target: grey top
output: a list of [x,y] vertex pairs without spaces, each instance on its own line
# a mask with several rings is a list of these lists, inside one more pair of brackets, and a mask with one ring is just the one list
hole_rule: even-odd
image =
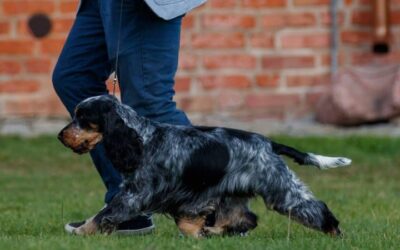
[[208,0],[144,0],[153,11],[160,17],[166,20],[169,20],[184,14],[206,2]]

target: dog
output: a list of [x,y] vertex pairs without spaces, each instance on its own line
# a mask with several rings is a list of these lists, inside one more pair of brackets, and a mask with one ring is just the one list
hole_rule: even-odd
[[77,105],[73,121],[60,131],[58,137],[62,143],[78,154],[87,153],[100,142],[104,145],[108,157],[123,177],[120,191],[106,207],[73,232],[82,235],[89,235],[98,232],[109,234],[113,232],[118,224],[140,214],[159,213],[171,216],[182,233],[197,238],[213,235],[236,234],[243,234],[257,227],[257,217],[248,207],[248,200],[256,195],[261,196],[267,207],[289,217],[306,226],[334,236],[341,235],[338,221],[324,202],[317,200],[308,189],[287,166],[280,155],[288,156],[301,165],[312,165],[322,169],[327,169],[349,165],[352,160],[341,157],[330,157],[301,152],[293,148],[273,141],[259,134],[228,128],[196,126],[180,126],[158,123],[140,116],[130,107],[120,103],[116,98],[110,95],[103,95],[86,99]]

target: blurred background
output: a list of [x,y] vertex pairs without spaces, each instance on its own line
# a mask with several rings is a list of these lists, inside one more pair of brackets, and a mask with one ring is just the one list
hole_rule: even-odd
[[[400,63],[400,0],[345,0],[341,1],[319,0],[210,0],[207,4],[188,14],[184,19],[181,43],[180,65],[176,79],[176,100],[179,106],[188,113],[194,123],[213,124],[263,130],[266,120],[280,124],[303,122],[311,126],[315,125],[316,112],[324,93],[331,91],[332,80],[342,69],[363,65],[376,66]],[[57,130],[68,117],[64,108],[54,93],[51,80],[52,70],[71,26],[79,3],[75,0],[0,0],[0,133],[32,133]],[[397,117],[395,112],[388,117],[373,119],[365,122],[373,122]],[[378,2],[383,3],[383,7],[376,6]],[[375,32],[381,27],[381,35]]]

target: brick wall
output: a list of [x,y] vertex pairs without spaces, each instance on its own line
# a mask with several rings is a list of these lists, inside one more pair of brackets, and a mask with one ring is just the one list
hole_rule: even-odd
[[[216,115],[242,120],[261,118],[295,119],[312,115],[315,102],[329,83],[330,65],[329,34],[329,0],[210,0],[207,4],[186,16],[183,25],[180,65],[176,86],[178,104],[193,117],[201,118],[211,115]],[[15,117],[65,117],[66,113],[53,91],[51,81],[51,72],[69,29],[73,21],[77,4],[76,0],[0,0],[0,118]],[[389,56],[377,57],[370,54],[371,40],[371,23],[370,0],[343,0],[340,10],[340,48],[339,61],[340,67],[365,63],[375,60],[379,62],[400,62],[400,0],[392,0],[392,29],[393,51]],[[27,27],[27,21],[30,15],[38,12],[47,13],[53,21],[53,29],[49,36],[41,40],[33,38]]]

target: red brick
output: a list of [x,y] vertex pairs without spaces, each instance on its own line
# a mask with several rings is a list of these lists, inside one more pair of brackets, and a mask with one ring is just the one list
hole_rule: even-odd
[[316,18],[315,14],[306,12],[308,13],[276,13],[270,14],[263,16],[262,21],[262,25],[266,28],[277,28],[298,27],[311,26],[316,25]]
[[[54,34],[60,35],[58,34],[64,35],[66,36],[69,32],[72,26],[74,19],[72,18],[52,18],[52,26],[50,32],[47,36]],[[34,37],[32,32],[28,25],[28,21],[27,18],[20,18],[17,23],[17,31],[19,36],[22,37],[29,36],[29,38],[33,38]]]
[[316,75],[297,75],[287,76],[286,80],[287,86],[291,87],[308,86],[314,86],[325,85],[329,83],[330,82],[329,75],[330,74],[318,74]]
[[341,39],[343,43],[354,44],[363,44],[370,43],[372,38],[371,33],[372,32],[366,31],[343,31],[341,34]]
[[50,59],[34,58],[30,58],[25,62],[25,66],[28,73],[50,73],[52,67]]
[[400,10],[394,10],[396,11],[391,11],[390,16],[390,20],[391,24],[395,25],[399,25],[400,23]]
[[247,108],[243,113],[242,111],[239,115],[234,114],[234,117],[245,122],[250,122],[254,120],[261,119],[266,120],[264,119],[271,120],[283,120],[285,117],[284,110],[285,112],[284,108],[277,108],[271,109],[272,108],[263,109],[265,108],[256,109],[252,109],[251,112],[245,111],[249,109]]
[[31,117],[40,114],[40,115],[44,115],[43,108],[43,102],[42,105],[38,105],[37,101],[32,101],[30,97],[29,99],[21,99],[6,101],[4,105],[4,111],[5,115],[9,115],[7,116],[13,115],[25,117]]
[[246,106],[250,108],[280,108],[295,107],[295,106],[300,104],[300,96],[295,94],[267,94],[263,93],[259,94],[256,94],[252,93],[254,94],[249,94],[246,98]]
[[[321,23],[325,25],[330,25],[331,23],[331,14],[329,10],[323,10],[325,11],[321,11],[320,15]],[[343,10],[338,10],[337,17],[337,21],[338,25],[343,25],[344,21],[344,14]]]
[[222,88],[240,89],[244,89],[250,87],[251,81],[247,76],[239,75],[224,75],[220,74],[222,75],[210,76],[203,76],[199,78],[200,81],[204,89],[209,90],[209,89]]
[[248,55],[236,55],[233,54],[229,55],[213,55],[205,56],[203,57],[203,61],[204,67],[209,69],[228,68],[235,68],[250,69],[255,68],[256,64],[256,59],[254,56]]
[[181,52],[179,58],[179,69],[186,70],[192,70],[196,68],[197,62],[197,58],[195,55],[183,52]]
[[395,51],[387,54],[381,54],[381,55],[368,52],[369,53],[361,52],[356,52],[351,54],[351,59],[350,63],[356,65],[369,64],[372,62],[378,64],[388,64],[392,63],[399,64],[400,62],[400,53],[399,51]]
[[305,101],[307,105],[314,108],[314,110],[315,110],[319,102],[323,96],[325,94],[322,92],[315,92],[311,93],[307,93],[305,97]]
[[63,33],[67,34],[70,30],[74,22],[74,18],[53,18],[53,21],[52,32],[57,33]]
[[[206,4],[187,15],[183,21],[182,41],[178,75],[175,82],[178,102],[188,112],[211,113],[216,114],[220,111],[232,117],[247,119],[271,117],[281,119],[285,117],[301,117],[312,111],[322,93],[322,85],[329,83],[328,68],[330,64],[329,39],[329,27],[330,21],[329,0],[211,0]],[[50,75],[52,64],[56,59],[73,21],[79,0],[2,0],[0,4],[0,48],[0,70],[2,94],[0,115],[14,114],[20,116],[31,116],[66,115],[65,110],[57,98],[44,93],[51,92]],[[373,55],[370,51],[371,41],[370,28],[372,19],[371,0],[345,0],[339,14],[341,41],[339,60],[340,67],[357,64],[370,63],[400,63],[400,51],[398,46],[400,39],[400,0],[391,0],[392,10],[391,14],[392,28],[391,53],[384,56]],[[51,13],[53,28],[50,37],[40,40],[34,39],[29,34],[26,23],[34,8],[47,8],[44,13]],[[41,84],[38,88],[28,83],[14,86],[8,79],[16,79],[15,82],[33,80]],[[313,74],[315,65],[327,70],[323,72]],[[51,2],[52,7],[44,6],[36,7],[44,2]],[[3,3],[9,4],[7,12],[3,12]],[[22,6],[10,8],[10,4],[17,3]],[[192,87],[201,88],[197,93]],[[313,69],[306,72],[302,68]],[[288,48],[297,50],[284,51]]]
[[204,14],[202,20],[202,26],[206,28],[207,29],[232,29],[243,28],[247,29],[251,28],[255,26],[255,20],[254,16],[248,15],[241,15],[235,14],[237,15],[227,14]]
[[20,73],[21,69],[21,68],[20,64],[16,61],[5,60],[1,60],[0,63],[0,74],[10,75],[14,75]]
[[351,22],[356,25],[367,26],[371,26],[372,24],[373,19],[373,15],[372,11],[353,11],[352,13],[351,20],[352,20]]
[[49,38],[51,39],[46,39],[41,42],[41,50],[42,52],[47,54],[56,55],[60,54],[65,42],[65,39],[55,39]]
[[188,92],[190,89],[191,82],[191,78],[189,77],[176,77],[175,82],[174,88],[176,92]]
[[[364,6],[372,6],[372,1],[370,0],[359,0],[358,3],[359,5]],[[391,2],[394,1],[398,1],[396,0],[390,0]]]
[[309,5],[323,5],[328,6],[330,2],[330,0],[294,0],[294,5],[300,6]]
[[181,32],[180,43],[180,48],[190,48],[191,46],[191,34],[188,32]]
[[[323,66],[327,66],[331,65],[331,55],[330,53],[320,54],[321,59],[321,63]],[[344,65],[346,63],[346,59],[347,53],[343,51],[338,54],[338,58],[337,58],[339,65]]]
[[250,38],[250,44],[252,47],[259,48],[273,48],[274,46],[274,37],[272,34],[264,33],[266,32],[262,33],[252,34]]
[[182,28],[185,29],[192,29],[194,27],[195,17],[192,15],[188,15],[190,16],[185,16],[183,19],[182,24]]
[[216,99],[217,99],[218,103],[218,107],[222,109],[223,110],[236,109],[240,108],[243,104],[244,100],[243,99],[243,95],[241,92],[235,91],[224,91],[220,93],[219,93]]
[[275,74],[261,74],[256,76],[256,82],[259,87],[272,88],[274,88],[278,86],[279,85],[280,77],[279,75]]
[[214,8],[232,8],[236,6],[236,0],[211,0],[213,1],[209,1],[206,5],[211,7]]
[[[350,62],[355,65],[371,63],[369,62],[374,61],[378,60],[376,59],[381,57],[376,57],[374,54],[370,53],[353,53],[350,58]],[[381,61],[380,63],[382,63]]]
[[33,51],[33,45],[34,45],[32,41],[11,40],[0,41],[0,54],[17,55],[30,55]]
[[262,62],[263,68],[268,69],[282,69],[301,68],[307,68],[314,67],[315,65],[315,60],[313,56],[265,56]]
[[38,82],[31,80],[11,80],[7,81],[4,81],[0,82],[0,93],[30,93],[35,92],[40,89],[39,88],[40,86]]
[[297,33],[295,34],[286,34],[281,36],[281,44],[283,48],[328,48],[330,43],[330,36],[328,33],[324,33],[320,34],[316,33],[312,34]]
[[10,24],[9,22],[1,21],[0,24],[0,35],[8,34],[10,30]]
[[287,0],[242,0],[242,6],[246,7],[257,8],[261,8],[265,7],[269,8],[278,7],[285,7],[287,2]]
[[347,6],[349,6],[353,4],[354,2],[354,0],[344,0],[344,4]]
[[239,33],[228,33],[224,34],[220,33],[202,33],[204,34],[199,34],[193,35],[192,40],[192,45],[196,48],[239,48],[244,46],[244,38],[243,34]]
[[3,5],[3,12],[6,14],[12,15],[21,14],[30,14],[39,12],[50,13],[54,12],[55,8],[55,1],[45,0],[3,0],[2,7]]
[[197,96],[185,97],[177,99],[178,105],[180,107],[185,111],[188,112],[199,112],[208,113],[212,112],[215,108],[215,99],[212,97],[208,95],[204,96]]
[[29,35],[30,39],[32,36],[32,34],[28,26],[28,22],[26,17],[24,17],[17,20],[17,32],[19,37],[25,37]]
[[63,13],[74,13],[76,12],[78,8],[79,0],[62,0],[60,4],[60,11]]
[[47,96],[47,99],[39,98],[29,97],[22,99],[13,99],[5,102],[4,109],[6,115],[13,115],[25,117],[35,117],[39,116],[43,117],[54,116],[61,116],[65,117],[67,113],[66,112],[65,108],[62,104],[59,99],[55,97]]

